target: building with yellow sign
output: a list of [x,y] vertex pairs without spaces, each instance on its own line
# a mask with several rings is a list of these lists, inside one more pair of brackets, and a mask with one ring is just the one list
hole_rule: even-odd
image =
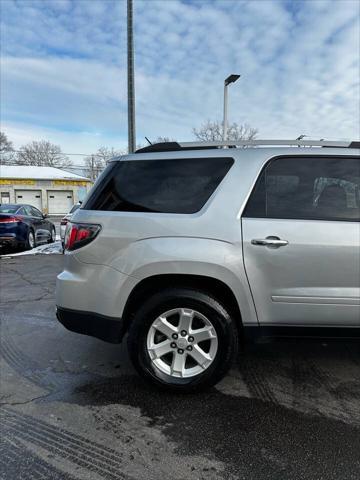
[[92,184],[91,179],[56,168],[50,167],[13,165],[0,165],[0,203],[21,203],[33,205],[44,213],[56,215],[61,215],[67,213],[73,205],[84,199]]

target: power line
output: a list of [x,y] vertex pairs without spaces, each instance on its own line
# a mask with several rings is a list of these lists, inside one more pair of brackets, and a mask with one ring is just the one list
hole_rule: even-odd
[[[99,166],[91,165],[91,166],[84,164],[71,164],[70,166],[64,167],[55,167],[53,168],[68,169],[86,169],[97,170],[102,171],[106,165],[104,166]],[[62,152],[63,155],[70,156],[79,156],[88,157],[88,159],[94,158],[96,157],[102,159],[107,163],[107,159],[101,154],[92,154],[74,153],[70,153]],[[14,160],[8,159],[1,159],[1,156],[4,155],[14,153],[25,153],[21,150],[12,150],[10,151],[5,151],[0,154],[1,165],[5,165],[12,166],[14,164]],[[108,159],[113,158],[120,155],[115,155],[108,157]],[[22,163],[17,163],[16,165],[27,165]]]
[[[84,164],[83,165],[77,164],[72,164],[65,168],[89,168],[89,166]],[[94,166],[94,168],[98,168],[99,169],[104,168],[100,166]]]
[[[75,153],[70,153],[62,152],[60,153],[64,155],[83,156],[89,156],[87,157],[96,156],[104,158],[102,154],[91,153],[93,154]],[[2,154],[19,153],[24,153],[24,151],[20,150],[10,150],[12,151],[7,151],[1,152]],[[116,156],[115,154],[114,156]]]
[[[83,165],[77,164],[73,164],[69,166],[65,166],[52,167],[54,168],[58,168],[62,170],[80,169],[85,170],[90,170],[88,169],[94,170],[98,170],[100,171],[104,169],[106,165],[102,166],[98,166],[90,167],[84,164]],[[0,163],[0,167],[3,166],[42,166],[40,165],[31,165],[15,163],[10,161],[3,161]],[[49,165],[42,165],[45,166],[51,166]]]

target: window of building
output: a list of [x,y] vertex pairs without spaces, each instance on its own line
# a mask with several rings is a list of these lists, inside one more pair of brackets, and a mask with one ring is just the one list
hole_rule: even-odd
[[9,204],[10,202],[10,193],[8,192],[1,192],[0,201],[1,199],[0,203],[3,204]]

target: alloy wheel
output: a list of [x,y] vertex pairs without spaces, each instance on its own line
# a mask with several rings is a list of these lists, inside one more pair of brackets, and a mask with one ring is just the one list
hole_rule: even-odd
[[34,234],[32,231],[29,232],[28,241],[30,249],[33,249],[35,247],[35,243]]
[[214,360],[218,349],[218,339],[216,331],[210,320],[198,311],[187,308],[177,308],[165,312],[157,317],[150,327],[147,337],[147,350],[151,360],[156,367],[164,373],[173,377],[186,378],[193,377],[200,374],[210,366]]

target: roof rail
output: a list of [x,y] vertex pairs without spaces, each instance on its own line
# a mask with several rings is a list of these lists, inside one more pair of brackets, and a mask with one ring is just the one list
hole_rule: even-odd
[[346,148],[360,148],[360,141],[336,141],[314,140],[242,140],[232,141],[228,141],[190,142],[168,142],[156,143],[137,150],[135,153],[143,153],[185,150],[204,149],[227,147],[231,148],[242,147],[267,146],[284,146],[307,147],[323,147]]

